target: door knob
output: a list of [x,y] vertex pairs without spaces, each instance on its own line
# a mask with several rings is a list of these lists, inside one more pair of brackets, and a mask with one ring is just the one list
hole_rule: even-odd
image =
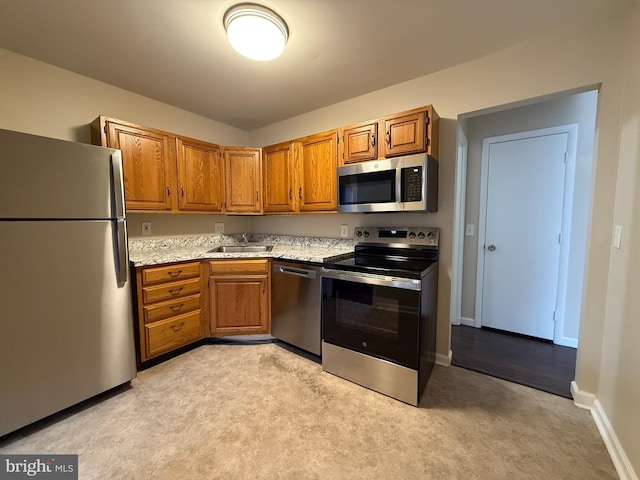
[[490,251],[494,251],[496,250],[496,246],[492,244],[487,247],[487,249]]

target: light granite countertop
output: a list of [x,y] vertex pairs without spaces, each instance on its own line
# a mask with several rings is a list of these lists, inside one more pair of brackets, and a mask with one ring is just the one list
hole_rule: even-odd
[[273,258],[316,263],[322,263],[325,258],[352,252],[355,246],[351,239],[343,239],[253,234],[247,234],[247,239],[251,244],[273,245],[273,250],[269,252],[245,252],[235,253],[207,252],[212,249],[222,245],[237,245],[245,243],[242,235],[217,235],[193,237],[180,237],[160,239],[137,239],[129,240],[129,257],[134,266],[138,267],[194,260],[228,258]]

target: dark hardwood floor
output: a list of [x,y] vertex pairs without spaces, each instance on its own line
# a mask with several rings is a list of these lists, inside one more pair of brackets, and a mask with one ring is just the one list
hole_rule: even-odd
[[451,342],[453,355],[451,364],[531,387],[571,399],[570,384],[575,375],[576,349],[557,345],[549,342],[488,329],[463,326],[452,326]]

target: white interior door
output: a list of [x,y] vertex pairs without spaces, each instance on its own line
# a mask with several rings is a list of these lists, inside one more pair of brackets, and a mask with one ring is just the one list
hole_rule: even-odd
[[484,246],[484,263],[482,287],[482,325],[545,339],[554,339],[554,319],[557,297],[560,260],[560,243],[568,133],[559,133],[494,143],[489,144],[488,166],[486,190],[486,208]]

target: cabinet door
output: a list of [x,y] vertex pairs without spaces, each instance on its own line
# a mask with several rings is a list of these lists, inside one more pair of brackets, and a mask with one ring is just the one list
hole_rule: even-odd
[[220,147],[216,145],[177,138],[177,154],[179,197],[179,209],[186,211],[196,211],[221,213],[224,199],[223,164]]
[[230,213],[261,213],[262,209],[261,192],[261,149],[233,147],[235,148],[224,148],[226,186],[225,193],[225,212]]
[[288,213],[296,211],[296,205],[294,193],[295,187],[295,165],[294,144],[291,142],[271,146],[263,148],[264,208],[265,213]]
[[107,122],[109,147],[122,150],[125,197],[126,209],[131,210],[158,210],[165,211],[173,209],[175,194],[172,190],[175,183],[175,175],[172,166],[173,159],[170,146],[170,140],[168,136],[127,125],[123,125]]
[[390,117],[384,120],[385,126],[385,156],[388,157],[414,153],[426,152],[426,116],[425,111],[421,111],[405,115]]
[[210,321],[211,336],[250,334],[269,333],[269,326],[268,275],[244,275],[211,276],[209,280]]
[[337,207],[336,195],[337,141],[337,131],[327,132],[300,139],[297,143],[298,165],[298,172],[299,184],[298,188],[299,206],[299,211],[335,211]]
[[370,123],[368,124],[344,128],[343,143],[343,154],[342,163],[346,164],[364,161],[373,160],[377,158],[378,151],[377,142],[377,123]]

